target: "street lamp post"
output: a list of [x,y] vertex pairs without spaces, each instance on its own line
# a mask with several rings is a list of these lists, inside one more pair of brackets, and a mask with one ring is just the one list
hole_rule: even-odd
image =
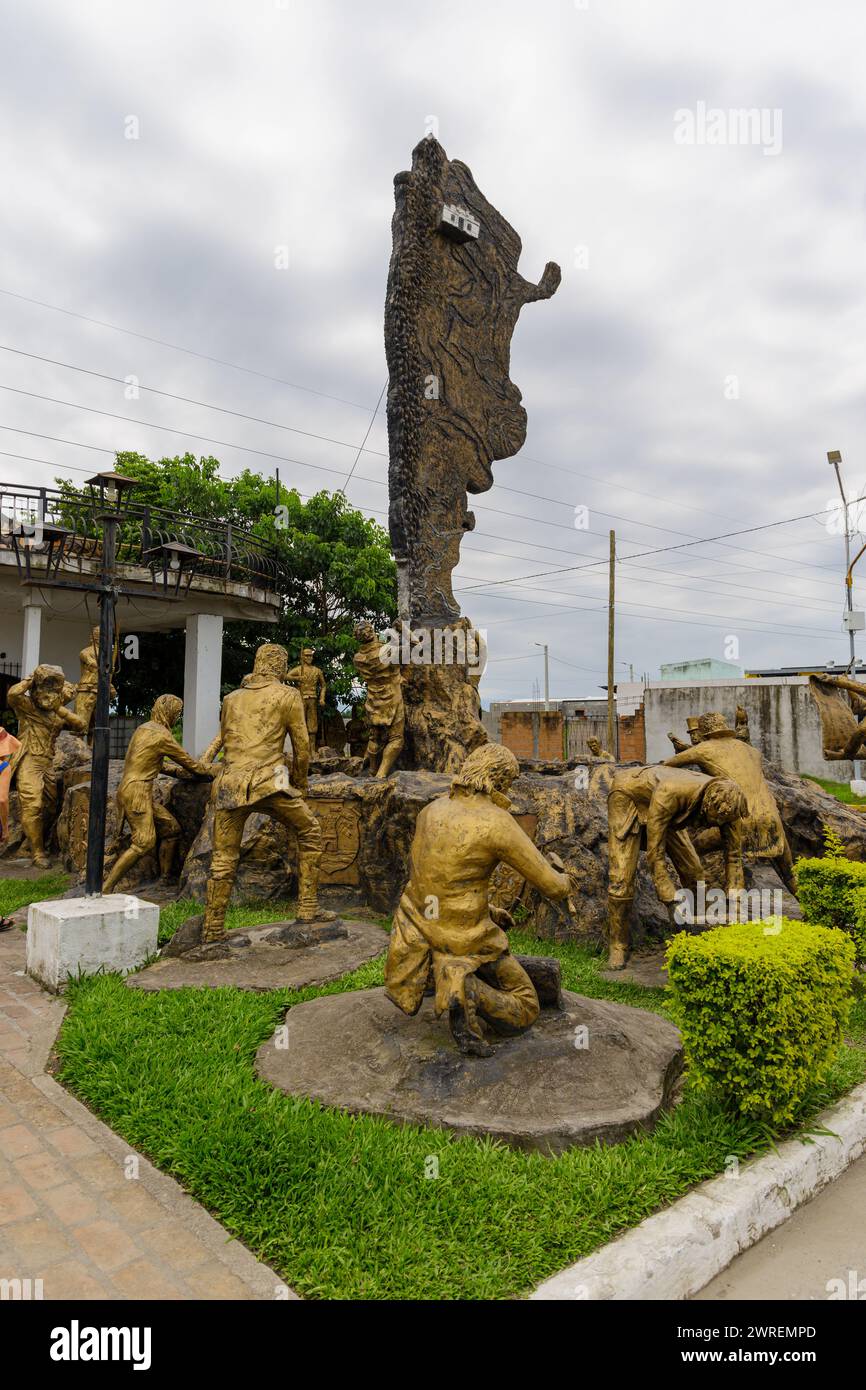
[[[834,450],[827,453],[828,463],[834,468],[843,506],[846,575],[845,580],[846,610],[843,622],[849,636],[849,661],[848,674],[853,679],[856,671],[855,632],[864,628],[863,614],[855,613],[853,605],[853,568],[866,549],[866,545],[862,546],[852,562],[850,551],[850,529],[849,507],[840,471],[841,451]],[[854,776],[858,781],[861,777],[861,763],[859,759],[854,761]]]
[[117,576],[116,565],[117,537],[123,510],[136,481],[112,472],[95,475],[87,484],[99,509],[95,514],[103,529],[102,560],[98,596],[99,618],[98,679],[94,719],[86,865],[85,896],[101,895],[103,878],[109,766],[109,724],[111,681],[114,667],[116,588]]
[[[94,716],[85,888],[86,897],[102,895],[109,770],[109,720],[116,637],[115,609],[118,596],[131,591],[118,586],[117,563],[118,534],[129,504],[129,496],[138,481],[109,470],[86,481],[96,520],[103,530],[99,579],[61,576],[62,565],[75,538],[75,532],[40,520],[33,537],[21,539],[13,530],[13,545],[23,584],[96,594],[99,608],[99,638],[97,660],[97,695]],[[169,601],[180,599],[183,578],[187,592],[203,555],[186,544],[169,540],[146,550],[141,559],[150,572],[153,585]],[[45,574],[34,573],[34,557],[37,553],[45,560]]]
[[535,642],[534,645],[541,647],[544,653],[544,705],[545,711],[549,711],[550,707],[549,688],[549,657],[548,644]]

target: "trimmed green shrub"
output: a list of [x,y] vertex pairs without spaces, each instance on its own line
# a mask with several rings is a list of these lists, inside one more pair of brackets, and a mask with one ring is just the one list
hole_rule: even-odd
[[671,1015],[681,1030],[690,1077],[699,1090],[718,1092],[742,1114],[779,1124],[793,1121],[811,1085],[826,1074],[840,1045],[852,998],[853,943],[845,931],[779,918],[775,922],[750,922],[716,928],[698,935],[678,934],[667,949]]
[[796,864],[797,896],[807,922],[825,927],[834,927],[846,932],[853,938],[858,962],[866,962],[866,864],[832,854],[822,858],[799,859]]

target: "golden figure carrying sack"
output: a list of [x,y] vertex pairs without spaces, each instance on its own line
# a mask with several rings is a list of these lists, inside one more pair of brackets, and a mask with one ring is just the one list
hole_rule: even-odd
[[385,971],[386,994],[405,1014],[414,1015],[419,1009],[432,972],[437,1017],[447,1011],[453,1036],[461,1052],[488,1057],[493,1050],[484,1035],[482,1020],[503,1032],[523,1031],[538,1018],[539,1000],[529,975],[511,954],[504,928],[513,925],[508,913],[488,902],[490,877],[499,862],[509,865],[544,895],[558,901],[569,898],[570,880],[544,857],[511,814],[506,793],[520,770],[514,754],[503,746],[489,743],[472,752],[452,781],[450,793],[429,803],[419,814],[411,849],[409,878],[395,915]]
[[659,900],[672,912],[678,891],[664,860],[669,855],[684,888],[694,893],[705,871],[688,833],[690,827],[719,826],[725,856],[726,888],[730,892],[744,888],[739,822],[748,814],[748,806],[741,788],[729,779],[662,765],[620,770],[613,777],[608,798],[609,894],[609,969],[623,969],[629,954],[629,922],[641,846],[646,848],[648,864]]
[[[301,695],[287,683],[288,655],[285,646],[264,643],[256,652],[253,673],[244,677],[241,687],[225,697],[221,707],[220,732],[202,758],[207,767],[221,748],[224,758],[216,770],[211,800],[214,809],[213,848],[201,941],[204,947],[226,942],[225,916],[237,870],[244,825],[253,811],[269,815],[295,832],[298,848],[298,922],[333,921],[336,914],[318,909],[317,895],[322,846],[321,827],[301,796],[307,789],[309,742]],[[284,750],[287,733],[291,738],[293,761],[290,775]]]
[[167,808],[152,799],[156,777],[167,770],[163,765],[169,761],[197,777],[211,777],[212,773],[177,743],[171,731],[182,713],[183,703],[179,697],[165,693],[153,705],[150,719],[134,730],[125,758],[122,778],[117,795],[118,824],[116,840],[119,844],[124,819],[128,823],[131,834],[131,845],[117,857],[104,883],[103,892],[109,894],[138,861],[158,846],[160,877],[169,878],[181,830],[179,823]]
[[[666,760],[666,767],[681,767],[692,765],[709,776],[730,778],[741,788],[748,804],[748,812],[741,824],[742,850],[772,861],[784,884],[792,893],[796,893],[792,855],[775,798],[764,775],[762,755],[758,749],[745,740],[737,729],[730,729],[720,713],[710,713],[701,717],[700,726],[703,738],[693,746]],[[714,848],[711,837],[702,837],[701,849]]]
[[54,752],[59,734],[65,727],[80,735],[85,732],[83,721],[74,713],[63,706],[73,691],[60,667],[42,664],[27,678],[10,688],[7,701],[18,719],[20,744],[11,761],[12,777],[18,793],[21,827],[35,866],[46,867],[49,862],[44,846],[45,822],[52,820],[57,807],[58,787],[52,765]]

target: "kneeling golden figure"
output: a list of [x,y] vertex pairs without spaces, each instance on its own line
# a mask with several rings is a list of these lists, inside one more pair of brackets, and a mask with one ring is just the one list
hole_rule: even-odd
[[506,793],[520,771],[515,756],[502,745],[488,744],[471,753],[452,782],[450,793],[431,802],[419,814],[410,854],[410,875],[396,912],[385,971],[386,994],[405,1014],[417,1014],[432,974],[437,1017],[448,1011],[452,1034],[462,1052],[486,1057],[493,1051],[483,1032],[483,1020],[502,1033],[522,1032],[538,1018],[539,1002],[532,980],[511,953],[504,927],[512,925],[509,914],[488,902],[490,877],[499,862],[508,864],[549,899],[566,900],[571,886],[567,875],[551,865],[512,816]]

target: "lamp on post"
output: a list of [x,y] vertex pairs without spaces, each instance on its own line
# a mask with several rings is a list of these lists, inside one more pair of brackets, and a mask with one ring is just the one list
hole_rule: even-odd
[[160,584],[166,597],[179,598],[181,587],[185,575],[184,593],[188,591],[199,564],[205,557],[203,553],[183,543],[171,541],[159,545],[148,550],[143,557],[150,568],[154,586]]
[[103,533],[101,574],[98,588],[99,630],[97,698],[94,719],[85,888],[86,896],[101,895],[103,878],[109,763],[109,717],[111,682],[114,664],[116,585],[116,560],[118,529],[128,506],[129,497],[137,481],[108,470],[87,480],[97,520],[102,523]]

